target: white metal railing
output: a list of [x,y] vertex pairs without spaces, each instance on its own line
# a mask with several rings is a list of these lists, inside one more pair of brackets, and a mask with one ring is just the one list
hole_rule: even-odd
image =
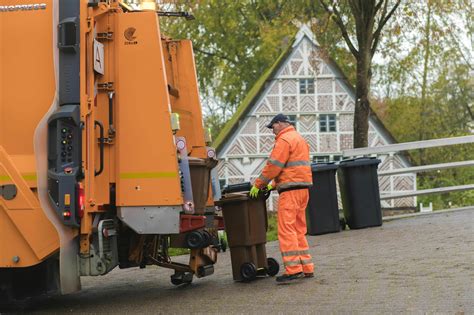
[[375,147],[370,147],[344,150],[343,153],[344,156],[361,156],[374,154],[389,153],[396,153],[400,151],[405,151],[409,150],[431,148],[436,147],[453,145],[474,143],[474,135],[469,136],[465,136],[449,138],[437,139],[428,140],[393,144]]
[[[343,157],[352,157],[372,155],[389,155],[404,151],[418,149],[422,149],[453,145],[474,143],[474,135],[467,136],[448,138],[393,144],[376,147],[371,147],[343,150]],[[444,169],[462,167],[470,167],[474,166],[474,160],[464,161],[435,164],[386,170],[378,173],[379,176],[385,176],[398,174],[415,173]],[[412,191],[391,193],[392,194],[381,194],[380,199],[383,200],[400,198],[418,196],[422,195],[462,191],[474,189],[474,183],[467,185],[462,185]]]
[[423,195],[452,192],[457,191],[462,191],[474,189],[474,184],[469,184],[471,185],[461,185],[457,186],[443,187],[431,189],[418,190],[414,191],[403,192],[399,192],[385,195],[381,195],[380,198],[381,200],[388,199],[392,199],[408,197]]
[[385,176],[398,174],[409,173],[416,173],[429,171],[434,170],[438,170],[452,168],[461,167],[474,166],[474,161],[463,161],[461,162],[455,162],[429,165],[413,167],[407,167],[407,168],[387,170],[379,172],[378,173],[379,176]]

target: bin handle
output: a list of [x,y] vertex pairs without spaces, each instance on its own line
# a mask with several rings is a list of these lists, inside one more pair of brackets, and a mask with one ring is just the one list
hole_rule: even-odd
[[263,194],[264,199],[266,200],[270,197],[272,189],[273,190],[274,190],[273,188],[270,190],[269,191],[266,187],[262,189],[261,190],[261,191]]
[[[261,191],[263,192],[262,196],[265,201],[270,197],[271,193],[272,190],[274,190],[274,189],[270,190],[266,189],[268,188],[263,188]],[[265,231],[268,231],[268,213],[266,210],[265,217]]]
[[268,229],[268,211],[266,211],[265,216],[265,230],[267,233]]

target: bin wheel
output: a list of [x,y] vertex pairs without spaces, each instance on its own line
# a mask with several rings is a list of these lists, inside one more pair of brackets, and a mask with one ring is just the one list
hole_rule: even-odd
[[223,252],[227,252],[226,251],[228,245],[226,239],[223,237],[221,237],[220,240],[220,247]]
[[187,246],[192,249],[202,248],[204,244],[205,240],[203,234],[197,231],[195,231],[186,235],[185,241]]
[[268,266],[267,273],[269,276],[274,276],[279,273],[280,266],[277,260],[273,258],[267,258],[267,262]]
[[177,286],[183,284],[188,284],[192,283],[193,278],[193,274],[189,272],[178,272],[171,276],[171,282],[172,284]]
[[257,270],[256,266],[252,263],[245,263],[243,264],[242,264],[240,269],[240,273],[244,281],[250,281],[255,279],[257,275]]
[[207,230],[203,230],[202,233],[204,242],[204,246],[202,247],[206,247],[212,244],[212,235]]
[[183,281],[182,279],[175,278],[171,278],[171,282],[172,284],[178,286],[176,285],[180,285],[184,282]]
[[182,283],[187,284],[191,284],[193,280],[193,274],[189,272],[190,273],[185,273],[185,275],[183,277]]
[[172,284],[177,286],[183,284],[191,284],[192,282],[192,277],[190,280],[178,279],[171,279],[171,282]]

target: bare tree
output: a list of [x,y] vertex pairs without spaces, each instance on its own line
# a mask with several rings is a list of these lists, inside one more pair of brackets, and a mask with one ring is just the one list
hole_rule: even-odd
[[[324,9],[338,26],[346,43],[356,60],[357,67],[356,86],[356,102],[354,118],[354,148],[364,147],[368,147],[368,122],[370,111],[370,102],[369,98],[371,78],[372,74],[371,70],[372,60],[378,45],[381,36],[382,30],[399,5],[401,0],[392,1],[388,0],[354,0],[340,1],[334,0],[330,2],[323,0],[319,0]],[[349,14],[351,14],[355,25],[355,38],[357,42],[357,49],[352,40],[348,26]],[[348,4],[350,13],[346,16],[343,13],[341,6]],[[394,2],[393,5],[389,11],[389,2]]]

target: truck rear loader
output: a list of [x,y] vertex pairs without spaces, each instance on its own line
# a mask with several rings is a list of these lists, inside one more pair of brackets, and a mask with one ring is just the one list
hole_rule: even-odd
[[[212,274],[218,247],[217,230],[223,226],[221,217],[216,215],[210,190],[211,174],[217,162],[208,134],[203,127],[192,45],[189,40],[175,40],[161,34],[159,20],[163,16],[190,16],[184,13],[157,12],[155,1],[141,1],[138,10],[116,0],[0,0],[0,300],[4,303],[24,300],[40,294],[59,292],[65,294],[80,290],[80,277],[105,275],[115,268],[145,267],[152,264],[175,270],[170,279],[173,284],[190,283],[194,277],[204,277]],[[170,247],[189,248],[189,264],[172,262],[169,253]]]

